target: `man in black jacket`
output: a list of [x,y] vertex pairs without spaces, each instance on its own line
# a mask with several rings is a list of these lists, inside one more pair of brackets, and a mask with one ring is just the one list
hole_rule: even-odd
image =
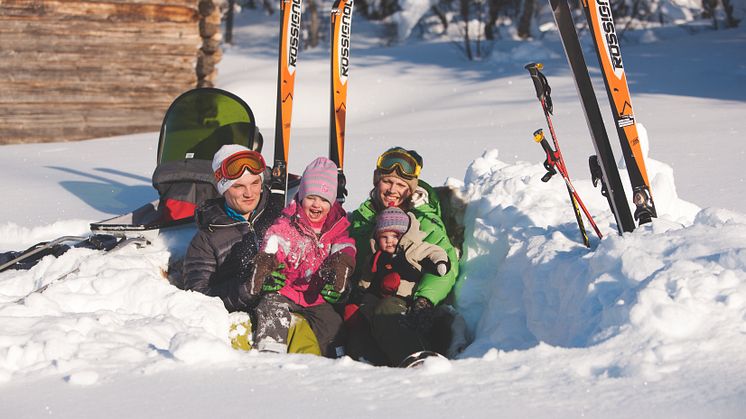
[[270,191],[268,185],[269,174],[261,154],[239,145],[232,144],[221,147],[213,158],[212,168],[215,172],[216,188],[223,197],[204,201],[195,212],[198,229],[188,248],[184,262],[184,289],[197,291],[207,295],[220,297],[228,311],[247,311],[254,302],[248,291],[248,281],[253,265],[253,261],[267,229],[279,215],[282,209],[270,204]]

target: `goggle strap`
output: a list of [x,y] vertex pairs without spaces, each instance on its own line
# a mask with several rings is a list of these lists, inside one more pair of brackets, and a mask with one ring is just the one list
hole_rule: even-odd
[[402,170],[400,163],[395,163],[389,168],[384,168],[380,167],[378,168],[382,174],[390,174],[396,171],[398,175],[403,178],[409,180],[419,177],[416,175],[409,174]]

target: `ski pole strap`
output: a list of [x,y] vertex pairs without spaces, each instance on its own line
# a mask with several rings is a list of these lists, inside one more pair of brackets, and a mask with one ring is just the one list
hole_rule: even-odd
[[545,76],[541,71],[543,68],[543,64],[539,63],[528,63],[525,67],[529,72],[532,78],[537,96],[543,103],[549,115],[553,113],[553,106],[551,98],[551,89]]

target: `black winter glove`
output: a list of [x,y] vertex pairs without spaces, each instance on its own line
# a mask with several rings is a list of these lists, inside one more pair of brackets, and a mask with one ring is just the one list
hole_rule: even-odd
[[417,297],[408,311],[404,318],[404,325],[420,333],[426,333],[432,328],[434,313],[434,306],[427,298],[421,297]]
[[269,276],[266,276],[263,284],[261,289],[263,293],[273,293],[277,292],[285,286],[286,280],[286,276],[281,272],[285,267],[284,263],[280,263],[275,270],[271,272]]
[[319,273],[324,283],[333,286],[330,288],[339,293],[343,293],[348,288],[348,280],[355,268],[355,259],[348,254],[341,252],[336,252],[326,258],[319,269]]
[[[275,284],[272,280],[277,278],[277,272],[280,268],[280,264],[278,263],[274,254],[270,254],[263,252],[259,252],[254,258],[252,263],[253,267],[251,274],[247,279],[249,283],[249,294],[254,295],[258,295],[263,291],[267,292],[276,291],[284,286],[284,275],[281,279],[282,284]],[[271,283],[279,287],[275,290],[266,288],[267,283]]]

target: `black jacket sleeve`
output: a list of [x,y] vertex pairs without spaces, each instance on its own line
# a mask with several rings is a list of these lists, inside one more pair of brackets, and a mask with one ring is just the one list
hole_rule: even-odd
[[[209,232],[199,231],[190,244],[184,262],[184,288],[220,298],[228,311],[247,311],[254,302],[254,298],[249,293],[247,280],[256,246],[241,246],[240,235],[234,235],[233,240],[225,236],[225,232],[221,231]],[[244,240],[254,241],[253,237],[245,237]]]
[[192,240],[186,254],[184,261],[184,289],[196,291],[208,295],[213,295],[210,291],[210,283],[216,273],[217,267],[217,257],[204,232],[198,231]]

